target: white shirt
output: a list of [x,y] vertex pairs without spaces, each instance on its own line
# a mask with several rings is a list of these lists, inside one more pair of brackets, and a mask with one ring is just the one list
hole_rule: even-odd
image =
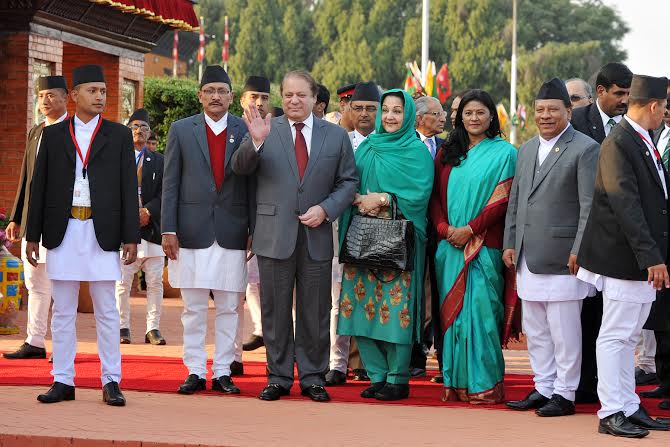
[[[87,155],[93,134],[101,115],[97,115],[87,123],[82,122],[75,114],[74,123],[74,127],[75,137],[81,151],[81,155],[85,160]],[[83,177],[82,173],[83,163],[79,156],[78,152],[76,155],[76,168],[75,173],[76,177]]]
[[565,129],[561,132],[555,137],[550,140],[546,140],[539,136],[538,162],[538,165],[541,166],[562,135],[570,128],[570,124],[569,122]]
[[224,114],[224,115],[219,121],[215,121],[205,113],[205,121],[214,134],[218,136],[221,133],[227,128],[227,123],[228,113]]
[[607,114],[603,112],[598,103],[598,101],[596,98],[596,105],[602,120],[604,129],[605,131],[605,135],[607,136],[611,130],[609,125],[607,124],[610,119],[612,119],[618,124],[621,120],[623,117],[623,115],[617,115],[613,117],[608,116]]
[[661,154],[662,156],[665,152],[667,147],[670,140],[670,127],[666,124],[663,129],[661,133],[660,137],[658,141],[657,148]]
[[[353,129],[355,130],[349,133],[351,142],[352,144],[353,151],[356,152],[356,151],[359,146],[359,145],[368,137],[363,135],[355,129]],[[375,133],[375,131],[373,131],[369,134],[371,134]]]
[[[65,120],[67,116],[67,110],[63,115],[53,122],[52,121],[51,123],[47,117],[44,122],[44,127],[47,127],[51,125],[59,123]],[[41,143],[43,132],[40,135],[37,146],[36,155],[36,159],[39,152],[39,150]]]
[[424,135],[419,131],[418,130],[416,131],[419,136],[421,140],[426,146],[430,153],[430,147],[427,142],[427,140],[428,140],[432,141],[432,145],[435,151],[435,153],[431,153],[431,157],[433,157],[434,158],[436,154],[438,149],[436,145],[436,141],[435,136],[428,137]]
[[633,128],[636,131],[644,137],[643,141],[649,150],[645,152],[645,156],[652,157],[655,166],[662,183],[665,196],[666,200],[668,198],[667,189],[664,172],[663,168],[656,161],[656,157],[654,153],[654,149],[651,137],[646,129],[644,129],[638,124],[626,115],[625,118]]
[[[312,154],[311,153],[311,140],[314,120],[314,116],[311,112],[310,115],[303,121],[302,121],[305,125],[301,131],[305,140],[307,148],[308,155]],[[296,134],[296,128],[294,127],[295,121],[288,119],[288,121],[290,128],[294,144],[295,144]]]

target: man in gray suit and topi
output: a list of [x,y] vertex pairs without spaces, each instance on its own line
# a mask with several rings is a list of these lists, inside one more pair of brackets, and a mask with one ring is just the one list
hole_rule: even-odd
[[[252,250],[258,257],[261,288],[262,320],[269,372],[268,384],[259,397],[270,402],[288,394],[293,383],[294,360],[297,364],[302,394],[318,402],[331,400],[324,387],[330,347],[329,326],[331,302],[331,261],[333,257],[332,223],[353,201],[358,181],[352,147],[346,131],[340,127],[314,117],[312,111],[318,90],[316,82],[306,71],[293,71],[285,75],[281,87],[284,116],[272,119],[269,114],[263,120],[253,103],[246,109],[244,119],[249,129],[249,137],[244,140],[232,158],[232,170],[239,175],[255,175],[257,182],[257,208]],[[292,319],[293,290],[296,286],[296,325],[294,334]]]

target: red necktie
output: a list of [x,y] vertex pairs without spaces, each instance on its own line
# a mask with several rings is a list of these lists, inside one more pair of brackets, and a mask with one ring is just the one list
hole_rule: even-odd
[[308,154],[306,142],[302,130],[305,124],[301,122],[295,122],[294,126],[296,130],[295,144],[295,151],[296,159],[298,167],[300,179],[302,180],[307,166],[308,160]]

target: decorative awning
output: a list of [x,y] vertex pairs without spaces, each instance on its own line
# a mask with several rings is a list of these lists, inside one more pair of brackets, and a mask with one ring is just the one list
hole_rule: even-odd
[[189,0],[89,0],[90,2],[110,6],[123,12],[141,15],[147,19],[165,24],[177,29],[188,31],[196,31],[199,27],[198,19],[193,8],[193,3]]

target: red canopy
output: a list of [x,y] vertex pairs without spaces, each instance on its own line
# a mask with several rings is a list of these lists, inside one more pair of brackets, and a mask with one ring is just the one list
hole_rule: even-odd
[[141,15],[150,20],[157,21],[178,29],[189,31],[193,31],[198,29],[199,23],[196,15],[194,11],[192,2],[188,0],[89,0],[90,2],[110,6],[125,12]]

